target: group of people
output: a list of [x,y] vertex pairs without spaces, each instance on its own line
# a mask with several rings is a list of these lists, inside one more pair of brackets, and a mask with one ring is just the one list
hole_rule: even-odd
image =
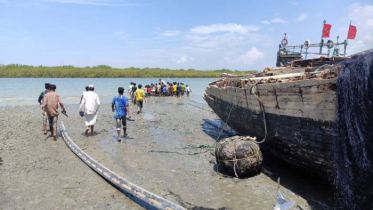
[[[159,79],[159,83],[152,84],[144,86],[145,97],[154,96],[162,97],[169,96],[173,96],[178,98],[182,97],[186,94],[188,98],[190,96],[189,95],[192,91],[188,85],[184,85],[184,83],[174,82],[173,83],[162,81],[164,80]],[[137,88],[136,83],[132,82],[131,83],[128,90],[128,94],[131,95],[131,100],[135,100],[134,95],[135,92]]]
[[[79,110],[80,110],[81,116],[85,116],[85,121],[86,129],[85,133],[87,136],[90,128],[91,131],[91,136],[93,136],[94,124],[96,123],[97,115],[100,105],[100,101],[98,95],[94,91],[94,85],[89,85],[83,93],[81,99]],[[119,86],[118,91],[118,96],[113,97],[111,108],[114,113],[114,117],[116,121],[116,126],[118,137],[118,141],[121,141],[121,127],[123,127],[123,134],[125,139],[127,136],[127,122],[126,124],[127,119],[132,120],[130,115],[128,98],[124,94],[124,88]],[[145,96],[144,92],[141,89],[141,84],[135,92],[137,100],[136,102],[138,107],[138,113],[141,112],[143,99]]]
[[[153,96],[168,96],[183,97],[185,93],[188,97],[191,91],[189,86],[182,83],[167,83],[160,79],[159,83],[148,85],[143,89],[141,84],[137,85],[133,83],[129,86],[128,93],[131,97],[131,101],[137,106],[137,115],[142,111],[144,101],[146,104],[146,97]],[[55,92],[56,88],[55,84],[45,83],[45,90],[39,96],[38,101],[42,107],[43,119],[44,135],[47,135],[47,119],[49,122],[50,130],[54,140],[57,140],[57,123],[59,112],[58,106],[60,105],[63,110],[60,112],[66,115],[65,105],[62,102],[59,94]],[[98,94],[94,92],[94,85],[87,85],[80,99],[79,114],[85,117],[85,135],[88,135],[89,131],[91,131],[90,135],[93,136],[94,128],[97,118],[97,114],[100,107],[100,102]],[[132,120],[129,110],[129,99],[124,94],[124,87],[118,87],[118,96],[115,96],[112,101],[112,110],[114,113],[114,117],[116,121],[116,126],[118,137],[118,141],[121,141],[121,127],[123,127],[124,138],[127,136],[127,126],[126,119]]]
[[[42,106],[43,121],[44,135],[48,134],[47,133],[47,121],[49,120],[50,131],[52,136],[54,140],[57,140],[57,123],[58,117],[60,113],[58,108],[60,105],[62,109],[62,113],[67,115],[65,107],[61,100],[60,95],[54,91],[57,89],[55,84],[45,83],[45,91],[41,92],[38,99],[39,104]],[[97,114],[100,107],[100,102],[98,94],[94,92],[94,85],[87,85],[82,95],[80,101],[79,111],[80,115],[85,117],[85,124],[86,128],[85,133],[87,136],[90,129],[91,131],[90,135],[93,136],[94,129],[94,125],[97,119]],[[130,115],[128,98],[124,94],[124,88],[119,86],[118,91],[119,95],[114,97],[112,101],[112,110],[114,113],[114,117],[116,121],[116,125],[118,136],[118,141],[121,141],[121,127],[123,126],[124,137],[128,136],[127,135],[126,130],[126,119],[132,120]],[[139,85],[139,89],[135,91],[137,100],[136,101],[138,107],[140,106],[138,113],[141,111],[142,105],[142,100],[145,96],[144,91],[141,90],[141,85]]]
[[127,92],[131,97],[131,101],[136,105],[137,105],[137,112],[138,114],[141,112],[143,105],[144,100],[146,103],[145,99],[146,95],[146,91],[142,89],[142,85],[140,83],[137,87],[136,84],[136,83],[131,82],[131,83]]

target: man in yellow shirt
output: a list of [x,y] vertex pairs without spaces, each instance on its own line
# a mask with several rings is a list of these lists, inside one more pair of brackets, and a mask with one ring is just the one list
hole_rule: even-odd
[[137,111],[138,115],[141,111],[143,106],[143,102],[145,99],[145,95],[144,90],[141,89],[142,87],[141,83],[140,85],[139,83],[138,88],[135,92],[135,96],[137,107]]
[[176,82],[174,82],[173,87],[174,95],[176,96],[177,87]]

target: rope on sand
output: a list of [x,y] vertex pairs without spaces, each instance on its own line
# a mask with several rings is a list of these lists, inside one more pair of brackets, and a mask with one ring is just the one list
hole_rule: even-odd
[[152,206],[158,209],[173,210],[184,210],[186,209],[163,198],[148,191],[136,185],[121,177],[112,171],[102,165],[92,158],[87,154],[80,149],[70,138],[67,133],[63,122],[61,122],[60,126],[63,139],[72,152],[77,156],[92,169],[112,184],[124,191],[130,194]]

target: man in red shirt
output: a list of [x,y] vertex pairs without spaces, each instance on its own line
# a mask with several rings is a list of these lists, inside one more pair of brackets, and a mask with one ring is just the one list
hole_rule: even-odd
[[58,93],[55,93],[56,87],[57,86],[53,84],[52,83],[50,92],[44,95],[43,115],[47,114],[49,122],[50,130],[54,140],[57,140],[57,135],[56,137],[57,131],[57,121],[59,113],[58,106],[59,103],[60,105],[63,110],[63,112],[66,112],[65,108],[62,102]]

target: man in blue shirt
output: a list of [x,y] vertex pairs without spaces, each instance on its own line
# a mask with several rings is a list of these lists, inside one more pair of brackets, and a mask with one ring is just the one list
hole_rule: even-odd
[[123,126],[124,138],[128,137],[127,136],[126,129],[126,116],[130,119],[129,106],[128,98],[122,94],[124,93],[124,87],[119,87],[118,90],[119,95],[113,98],[112,105],[112,110],[114,113],[114,117],[116,120],[116,124],[118,136],[118,141],[121,141],[121,137],[120,132],[121,134],[121,123]]
[[[38,100],[38,103],[41,105],[43,105],[44,97],[45,94],[49,93],[51,86],[51,84],[49,83],[45,83],[45,88],[46,90],[40,93]],[[46,112],[45,114],[43,109],[42,108],[43,116],[43,121],[44,135],[48,134],[47,133],[46,126],[47,128],[47,117],[48,119]]]
[[180,83],[177,83],[177,98],[181,97],[180,96],[181,88]]

